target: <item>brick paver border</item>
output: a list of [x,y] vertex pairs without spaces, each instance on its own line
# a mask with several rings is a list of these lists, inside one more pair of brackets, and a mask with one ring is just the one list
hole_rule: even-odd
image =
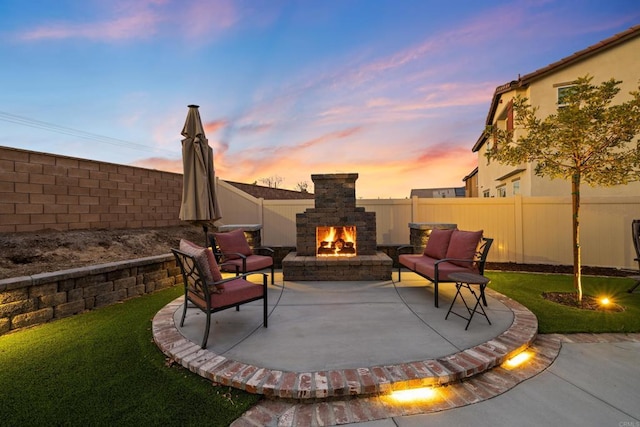
[[500,365],[506,360],[530,346],[536,337],[538,324],[536,316],[519,303],[488,288],[487,293],[513,311],[514,317],[512,325],[503,333],[484,343],[441,358],[415,361],[392,365],[364,366],[359,368],[310,372],[296,372],[275,370],[236,361],[204,349],[181,334],[174,322],[174,313],[182,305],[183,297],[179,297],[160,310],[153,319],[153,334],[156,344],[168,357],[197,374],[219,384],[244,390],[251,393],[261,394],[272,399],[287,399],[296,401],[338,399],[349,397],[376,396],[398,390],[420,387],[451,384],[471,378]]

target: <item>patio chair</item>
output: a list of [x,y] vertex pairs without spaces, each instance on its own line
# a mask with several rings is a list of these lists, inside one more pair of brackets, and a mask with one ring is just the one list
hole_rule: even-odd
[[257,247],[252,250],[248,242],[242,229],[237,229],[232,231],[221,233],[214,233],[209,235],[209,241],[210,245],[213,250],[222,271],[235,273],[237,275],[258,271],[270,268],[271,274],[271,284],[274,284],[274,264],[273,257],[274,253],[273,249],[266,247]]
[[[206,348],[209,334],[212,314],[224,310],[235,307],[238,312],[241,305],[258,300],[263,299],[263,327],[267,328],[268,324],[267,307],[267,275],[263,273],[251,273],[225,279],[221,278],[219,270],[211,264],[211,260],[215,261],[209,248],[202,248],[198,249],[196,245],[181,243],[181,249],[171,249],[182,274],[185,292],[185,300],[183,313],[180,325],[184,326],[188,306],[190,302],[206,314],[206,325],[201,348]],[[253,274],[263,274],[262,285],[247,281],[246,277]],[[210,258],[207,252],[211,253]]]
[[[640,271],[640,219],[636,219],[632,221],[632,240],[634,244],[636,254],[636,258],[634,260],[638,262],[638,270]],[[627,291],[631,294],[640,284],[640,275],[637,276],[631,276],[630,278],[634,279],[636,282],[634,286]]]

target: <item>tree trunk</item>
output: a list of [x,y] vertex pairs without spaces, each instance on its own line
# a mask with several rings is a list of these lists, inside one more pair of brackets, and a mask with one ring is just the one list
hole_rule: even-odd
[[581,304],[582,300],[581,269],[581,257],[580,242],[579,221],[580,199],[580,185],[581,177],[579,172],[575,172],[572,177],[572,212],[573,216],[572,220],[573,242],[573,256],[574,288],[576,292],[576,298],[578,303]]

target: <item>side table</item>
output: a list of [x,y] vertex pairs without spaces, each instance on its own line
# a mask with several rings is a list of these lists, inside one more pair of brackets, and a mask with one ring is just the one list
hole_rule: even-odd
[[[455,282],[457,291],[444,320],[448,319],[450,313],[467,320],[465,330],[467,330],[474,315],[477,313],[484,316],[491,326],[491,323],[481,303],[481,299],[484,299],[484,291],[490,280],[482,275],[473,273],[460,272],[462,273],[453,273],[449,275],[449,279]],[[461,297],[467,311],[468,317],[452,311],[454,305],[459,295]],[[465,299],[461,292],[462,287],[468,289],[475,300],[475,303],[472,309]],[[474,289],[474,286],[478,287],[477,293]]]

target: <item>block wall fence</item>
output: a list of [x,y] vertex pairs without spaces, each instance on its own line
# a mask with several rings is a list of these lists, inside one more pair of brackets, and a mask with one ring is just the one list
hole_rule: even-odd
[[161,227],[181,224],[178,217],[181,202],[182,174],[173,173],[43,153],[5,147],[0,147],[0,232],[25,232],[49,229],[62,230],[116,228]]

